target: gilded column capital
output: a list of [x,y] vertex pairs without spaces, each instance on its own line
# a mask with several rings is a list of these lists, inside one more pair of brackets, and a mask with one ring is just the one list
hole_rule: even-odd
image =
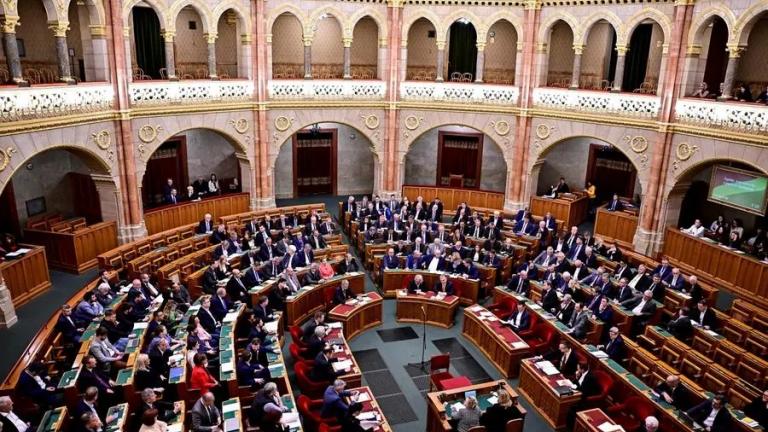
[[400,8],[404,6],[404,0],[387,0],[387,3],[388,7],[396,7]]
[[123,37],[127,39],[131,37],[131,27],[126,25],[126,26],[123,27]]
[[743,45],[736,45],[728,44],[725,50],[729,52],[729,58],[740,58],[741,55],[746,51],[747,47]]
[[20,25],[18,16],[5,16],[2,22],[2,29],[3,33],[15,33],[16,27]]
[[101,39],[106,38],[106,26],[102,25],[89,25],[90,34],[93,39]]
[[59,37],[63,38],[67,36],[67,31],[69,31],[69,22],[63,21],[52,23],[49,24],[48,28],[53,31],[55,37]]
[[662,50],[662,54],[664,55],[668,54],[669,46],[669,44],[667,43],[663,43],[661,46]]
[[695,4],[695,0],[675,0],[674,4],[676,5],[674,6],[687,6],[691,5],[691,6]]
[[209,33],[205,33],[203,36],[207,43],[210,44],[215,44],[218,37],[218,34],[215,32],[211,32]]
[[518,41],[516,44],[517,53],[518,52],[522,52],[524,47],[524,43],[522,41]]
[[476,45],[476,47],[479,52],[483,52],[486,46],[486,43],[484,42],[477,42]]
[[350,48],[353,40],[352,38],[342,38],[342,43],[344,48]]
[[379,38],[378,41],[378,47],[381,48],[386,48],[388,45],[388,39],[386,38]]
[[171,30],[165,30],[161,32],[161,36],[164,40],[166,42],[173,42],[175,37],[175,31]]
[[702,46],[698,44],[691,44],[686,47],[685,55],[690,56],[697,56],[701,55],[702,51]]
[[540,42],[536,44],[535,51],[537,53],[547,53],[548,51],[548,47],[547,43],[541,42]]
[[541,5],[541,0],[524,0],[523,5],[524,3],[524,9],[527,10],[536,10],[541,9],[542,3]]
[[629,47],[625,45],[620,45],[622,46],[617,45],[615,48],[616,51],[619,56],[625,56],[628,51],[629,51]]
[[447,42],[444,40],[437,40],[436,42],[436,46],[438,50],[444,50]]
[[572,46],[575,55],[582,55],[584,50],[585,46],[584,44],[573,44]]
[[[251,44],[252,40],[252,35],[248,33],[245,33],[240,36],[241,44],[247,45]],[[265,35],[265,36],[267,40],[267,43],[271,43],[271,39],[272,35],[270,34]]]
[[313,37],[311,36],[303,36],[302,41],[303,39],[303,45],[306,47],[308,47],[312,45],[313,41]]

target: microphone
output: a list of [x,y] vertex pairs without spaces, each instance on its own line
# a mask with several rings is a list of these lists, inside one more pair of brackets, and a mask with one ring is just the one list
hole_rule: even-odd
[[422,313],[422,315],[426,318],[427,313],[426,312],[425,308],[422,304],[422,306],[420,306]]

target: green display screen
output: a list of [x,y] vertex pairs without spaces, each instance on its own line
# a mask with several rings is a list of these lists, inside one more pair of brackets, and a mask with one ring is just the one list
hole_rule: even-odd
[[768,177],[749,172],[721,166],[714,166],[712,173],[710,187],[709,200],[721,204],[759,215],[764,215],[766,210],[766,197],[768,189]]

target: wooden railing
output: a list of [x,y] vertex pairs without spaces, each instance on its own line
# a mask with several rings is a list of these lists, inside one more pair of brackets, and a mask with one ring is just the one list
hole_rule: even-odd
[[48,262],[51,267],[79,274],[91,268],[96,267],[98,263],[97,259],[98,255],[117,246],[117,225],[115,221],[99,223],[68,232],[56,232],[32,229],[24,229],[24,240],[32,244],[45,246]]
[[216,217],[225,216],[248,211],[250,198],[248,193],[239,193],[219,196],[212,198],[161,207],[147,211],[144,215],[145,224],[148,235],[154,234],[188,224],[200,221],[205,213],[209,213]]
[[51,285],[46,256],[45,248],[40,246],[28,245],[21,244],[20,248],[27,248],[32,249],[21,258],[8,261],[0,264],[0,280],[4,280],[11,294],[11,298],[15,308],[18,308],[34,298],[41,293],[49,288]]
[[638,224],[638,217],[636,212],[626,211],[608,211],[604,206],[597,210],[594,231],[594,236],[601,237],[609,243],[617,243],[623,248],[632,249],[634,237]]
[[[424,199],[425,203],[431,202],[433,198],[438,197],[442,201],[444,209],[444,214],[453,214],[460,203],[465,202],[473,209],[477,207],[494,210],[502,210],[504,207],[504,193],[489,191],[443,187],[429,186],[405,185],[402,189],[402,195],[408,198],[411,202],[415,202],[416,198],[421,195]],[[388,198],[383,197],[384,201]]]

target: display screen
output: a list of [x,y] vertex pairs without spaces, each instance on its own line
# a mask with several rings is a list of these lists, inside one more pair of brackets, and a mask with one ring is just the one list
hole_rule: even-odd
[[710,185],[709,200],[721,204],[759,215],[764,215],[766,211],[766,204],[768,185],[768,177],[762,176],[755,173],[722,166],[714,166],[712,173]]

